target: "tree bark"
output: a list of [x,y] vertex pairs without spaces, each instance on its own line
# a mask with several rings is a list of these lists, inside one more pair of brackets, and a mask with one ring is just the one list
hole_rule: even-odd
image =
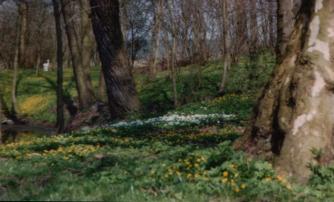
[[70,52],[76,85],[79,100],[80,110],[86,109],[92,105],[96,101],[90,75],[90,51],[92,47],[91,44],[88,33],[90,28],[89,24],[90,24],[89,18],[87,12],[88,9],[84,9],[86,4],[83,4],[87,0],[80,1],[81,13],[81,20],[80,18],[81,26],[81,33],[77,34],[79,30],[76,30],[74,20],[71,16],[69,7],[72,2],[68,0],[61,0],[62,12],[65,24],[65,28]]
[[[272,79],[263,93],[255,110],[252,126],[246,131],[246,135],[236,143],[236,148],[242,148],[248,152],[260,155],[264,155],[273,159],[275,168],[281,173],[295,178],[301,182],[306,182],[310,173],[308,167],[309,163],[325,163],[333,159],[334,155],[333,151],[334,117],[334,109],[332,106],[334,99],[333,89],[334,85],[334,64],[333,60],[334,56],[334,0],[303,0],[299,11],[296,16],[296,22],[281,63],[277,66]],[[311,150],[315,150],[322,151],[321,159],[315,160]]]
[[223,50],[224,54],[223,58],[224,62],[224,67],[223,72],[222,79],[219,91],[219,94],[222,95],[225,93],[225,88],[227,80],[227,77],[228,71],[230,67],[230,49],[228,35],[228,9],[227,0],[223,0],[222,2],[223,16]]
[[17,4],[18,4],[18,10],[20,21],[19,44],[18,62],[18,66],[24,68],[26,65],[25,66],[26,47],[27,36],[28,24],[28,2],[25,0],[19,0]]
[[16,29],[17,30],[16,43],[14,58],[13,65],[13,76],[12,80],[11,99],[11,114],[14,116],[16,116],[17,110],[17,88],[18,76],[19,58],[20,50],[21,36],[20,31],[21,33],[21,24],[19,23]]
[[57,42],[57,122],[56,124],[58,133],[62,133],[64,130],[64,108],[63,87],[63,43],[62,39],[61,20],[61,13],[60,9],[59,2],[58,0],[53,0],[54,15],[55,21],[56,36]]
[[276,53],[278,62],[281,62],[282,58],[286,52],[287,46],[289,42],[290,37],[294,29],[294,27],[296,20],[296,15],[300,9],[301,4],[302,0],[277,0],[277,38]]
[[154,25],[152,35],[153,35],[152,39],[153,47],[153,63],[151,66],[150,70],[150,74],[151,78],[155,78],[156,76],[157,70],[157,66],[159,61],[159,57],[161,46],[160,42],[161,40],[160,34],[161,36],[161,28],[163,9],[163,1],[161,0],[157,0],[159,1],[154,1],[155,10],[154,17]]
[[92,11],[92,23],[100,57],[102,64],[102,68],[106,85],[109,106],[112,119],[124,118],[127,113],[137,111],[139,107],[139,101],[137,97],[134,80],[130,69],[130,65],[127,59],[127,55],[124,46],[123,36],[121,29],[119,11],[119,0],[90,0],[90,3]]
[[103,72],[101,69],[99,76],[99,84],[98,89],[99,97],[100,101],[105,102],[107,102],[107,98],[106,93],[107,93],[106,88],[106,84],[104,78]]

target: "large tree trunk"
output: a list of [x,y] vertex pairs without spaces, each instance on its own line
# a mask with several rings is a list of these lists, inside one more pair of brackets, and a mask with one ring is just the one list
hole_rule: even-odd
[[57,121],[56,125],[57,127],[58,133],[62,133],[64,129],[64,109],[63,88],[63,43],[62,39],[61,20],[61,13],[59,4],[58,0],[53,0],[54,15],[55,21],[56,34],[57,42]]
[[252,127],[247,130],[247,134],[241,140],[237,142],[236,146],[242,148],[251,153],[269,155],[266,157],[273,157],[274,161],[274,165],[280,173],[293,177],[302,182],[306,181],[310,172],[307,166],[310,163],[316,163],[311,150],[315,150],[322,151],[322,155],[318,162],[325,163],[333,158],[334,110],[332,106],[334,102],[334,96],[333,92],[334,82],[334,64],[333,60],[334,54],[334,0],[303,0],[293,32],[287,46],[285,55],[281,63],[277,67],[271,81],[265,90],[259,101],[252,124]]
[[70,7],[73,2],[68,0],[61,0],[62,10],[68,42],[74,73],[78,95],[79,101],[80,109],[85,109],[89,107],[96,101],[92,84],[90,74],[90,52],[92,48],[91,43],[89,39],[89,35],[90,23],[87,11],[83,8],[88,7],[84,2],[85,0],[81,1],[80,5],[81,9],[81,34],[77,29],[76,31],[75,22],[73,16],[71,16],[71,11]]
[[92,23],[100,57],[102,64],[102,68],[106,85],[109,106],[112,118],[115,119],[122,118],[128,113],[138,110],[139,106],[134,80],[132,75],[124,46],[123,36],[121,29],[119,11],[119,4],[118,0],[90,0],[90,4],[92,9]]

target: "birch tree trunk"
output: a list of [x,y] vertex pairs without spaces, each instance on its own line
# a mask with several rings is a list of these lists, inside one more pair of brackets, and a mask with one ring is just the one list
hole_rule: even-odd
[[[296,22],[281,63],[277,66],[272,79],[263,93],[255,110],[255,115],[251,127],[247,130],[246,135],[235,145],[251,153],[272,157],[275,168],[281,173],[293,177],[302,182],[306,182],[310,173],[308,167],[309,163],[326,163],[333,159],[334,155],[334,141],[333,137],[334,131],[334,108],[332,107],[334,102],[334,33],[334,0],[303,0],[299,11],[296,16]],[[321,151],[321,158],[315,160],[311,150]]]

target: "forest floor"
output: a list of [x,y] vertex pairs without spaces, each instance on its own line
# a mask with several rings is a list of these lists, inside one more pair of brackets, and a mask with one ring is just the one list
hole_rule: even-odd
[[[314,201],[334,199],[334,167],[312,167],[313,174],[308,184],[304,185],[293,184],[283,177],[276,174],[270,163],[258,159],[247,157],[244,153],[234,150],[232,146],[234,141],[241,136],[247,124],[259,90],[269,76],[273,65],[272,60],[264,58],[262,62],[267,70],[256,73],[254,68],[241,64],[231,73],[227,93],[222,97],[216,96],[221,76],[221,63],[215,62],[208,65],[182,69],[180,75],[178,89],[182,106],[175,109],[173,105],[170,80],[166,73],[161,73],[155,81],[148,81],[144,76],[136,76],[139,95],[143,106],[142,112],[131,116],[128,120],[108,124],[102,127],[55,136],[29,137],[16,142],[0,146],[0,200],[47,200],[96,201],[101,200],[114,201]],[[44,77],[36,77],[33,72],[25,71],[22,76],[18,91],[20,110],[27,117],[35,121],[51,124],[54,120],[54,91]],[[10,72],[0,74],[0,79],[7,93],[10,88]],[[75,96],[73,87],[70,83],[71,73],[66,71],[66,87]],[[92,75],[95,87],[98,82],[98,71],[94,71]],[[54,72],[45,76],[54,80]]]

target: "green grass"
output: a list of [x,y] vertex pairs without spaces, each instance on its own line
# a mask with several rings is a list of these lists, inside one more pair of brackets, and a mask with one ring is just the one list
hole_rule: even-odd
[[267,186],[272,188],[261,191],[261,197],[270,196],[276,191],[283,192],[280,196],[284,198],[289,196],[289,191],[286,184],[277,180],[272,168],[268,163],[257,161],[249,161],[240,153],[233,150],[230,145],[229,141],[234,140],[238,135],[233,126],[227,126],[218,130],[208,131],[203,128],[181,129],[154,131],[145,128],[116,130],[112,129],[103,129],[84,134],[79,133],[49,138],[36,139],[26,142],[21,142],[0,147],[1,164],[0,173],[0,200],[83,200],[134,201],[168,201],[172,200],[193,201],[206,201],[210,199],[243,198],[258,198],[259,195],[251,192],[256,184],[258,191]]
[[303,186],[291,184],[281,176],[277,175],[268,162],[250,159],[241,152],[237,152],[232,148],[231,144],[240,134],[237,126],[229,124],[221,125],[184,128],[156,129],[141,127],[133,127],[118,129],[100,129],[85,133],[76,133],[52,137],[36,138],[26,141],[0,146],[0,200],[36,200],[127,201],[273,201],[317,201],[323,199],[329,200],[333,199],[334,181],[334,168],[312,167],[313,175],[308,185]]

